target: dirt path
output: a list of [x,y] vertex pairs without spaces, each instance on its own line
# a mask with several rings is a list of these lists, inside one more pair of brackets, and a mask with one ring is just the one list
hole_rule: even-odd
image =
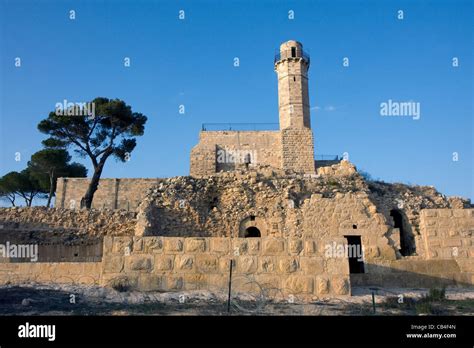
[[[149,292],[118,292],[112,289],[93,286],[64,285],[42,286],[29,284],[22,286],[0,286],[0,315],[172,315],[369,315],[373,315],[372,290],[367,288],[354,288],[352,297],[320,299],[307,303],[300,303],[296,297],[278,302],[263,298],[232,298],[230,312],[227,311],[227,299],[225,293],[213,293],[206,291],[187,291],[171,293]],[[474,289],[447,289],[445,299],[426,299],[427,289],[377,289],[375,293],[375,315],[414,315],[419,314],[474,315]]]

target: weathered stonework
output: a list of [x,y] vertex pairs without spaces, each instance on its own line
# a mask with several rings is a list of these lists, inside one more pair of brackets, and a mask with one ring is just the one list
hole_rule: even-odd
[[[301,43],[294,41],[289,41],[281,44],[279,55],[275,61],[275,69],[278,79],[278,95],[280,131],[201,131],[198,144],[191,150],[190,167],[190,175],[196,177],[208,176],[223,171],[231,171],[241,169],[251,169],[260,166],[268,166],[276,169],[289,170],[301,173],[315,174],[314,143],[310,123],[310,113],[308,81],[309,57],[304,54]],[[235,153],[240,154],[239,159],[221,155]]]
[[[152,291],[210,290],[226,292],[232,263],[234,292],[257,293],[264,288],[268,297],[295,296],[301,299],[350,295],[352,285],[398,286],[403,287],[474,286],[474,210],[469,200],[456,197],[446,197],[431,187],[384,183],[364,179],[349,161],[326,161],[325,166],[315,166],[313,140],[309,114],[308,77],[309,59],[298,42],[290,41],[283,44],[275,61],[278,85],[280,131],[201,131],[199,143],[191,151],[191,176],[160,179],[101,179],[93,203],[97,209],[80,210],[80,203],[90,179],[58,179],[55,208],[0,208],[0,242],[38,243],[41,263],[35,264],[3,258],[0,264],[0,283],[55,282],[93,283],[108,286],[122,282],[137,290]],[[220,161],[217,156],[238,153],[245,158],[244,162]],[[360,252],[351,256],[347,250]]]

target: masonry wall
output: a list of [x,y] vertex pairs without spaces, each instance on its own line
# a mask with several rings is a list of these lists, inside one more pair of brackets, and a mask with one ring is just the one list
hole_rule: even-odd
[[280,139],[278,131],[201,131],[199,142],[191,151],[190,170],[190,175],[198,177],[200,176],[211,175],[217,172],[237,169],[236,166],[230,163],[219,163],[217,160],[217,151],[224,150],[248,152],[254,157],[256,153],[256,160],[254,159],[250,166],[259,165],[268,165],[278,169],[281,166]]
[[12,238],[23,241],[33,241],[40,244],[45,243],[53,244],[83,242],[94,240],[105,235],[134,235],[136,220],[136,213],[134,212],[107,210],[75,210],[69,209],[38,207],[13,207],[11,208],[0,208],[0,239],[5,240]]
[[280,168],[308,174],[312,174],[316,173],[314,157],[314,144],[312,130],[305,128],[297,129],[288,128],[281,130],[281,149],[282,157]]
[[[348,263],[347,258],[326,258],[322,246],[321,240],[309,239],[289,239],[269,237],[259,238],[192,238],[166,237],[105,237],[104,242],[103,277],[101,282],[105,285],[126,279],[132,287],[142,290],[176,291],[185,290],[194,290],[227,291],[229,276],[230,259],[235,261],[233,272],[233,285],[234,293],[258,293],[265,288],[267,296],[276,297],[293,295],[300,298],[350,295],[350,287]],[[332,238],[324,243],[345,243],[343,238]]]
[[30,263],[0,263],[0,284],[16,284],[36,282],[41,283],[59,283],[95,285],[99,285],[102,271],[102,262],[81,262],[71,263],[73,262],[64,263],[60,262],[54,263],[28,262]]
[[474,209],[425,209],[421,211],[420,222],[420,229],[427,259],[455,259],[460,265],[463,270],[467,271],[474,272]]
[[[102,209],[113,209],[136,210],[138,206],[146,194],[148,189],[159,182],[164,179],[131,179],[127,178],[117,179],[109,179],[105,178],[100,180],[98,189],[95,193],[92,206],[93,208]],[[87,190],[90,180],[89,178],[59,178],[57,183],[55,207],[73,209],[80,209],[80,203]]]

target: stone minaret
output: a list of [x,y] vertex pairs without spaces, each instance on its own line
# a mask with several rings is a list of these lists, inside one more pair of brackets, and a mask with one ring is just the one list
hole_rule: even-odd
[[310,110],[308,88],[308,71],[310,62],[310,58],[303,50],[302,44],[296,41],[291,40],[281,44],[278,55],[276,55],[274,65],[278,78],[279,121],[280,125],[282,150],[282,168],[310,174],[315,173],[314,150],[313,136],[310,124]]
[[279,117],[280,125],[280,129],[291,128],[310,128],[310,111],[308,89],[308,71],[310,62],[309,57],[303,51],[302,44],[296,41],[291,40],[281,44],[279,53],[275,58],[275,70],[278,76]]

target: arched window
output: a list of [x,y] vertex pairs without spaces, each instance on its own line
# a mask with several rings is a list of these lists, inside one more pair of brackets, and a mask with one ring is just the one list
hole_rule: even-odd
[[245,231],[244,238],[261,237],[261,235],[260,231],[257,227],[251,226],[252,227],[248,227]]

